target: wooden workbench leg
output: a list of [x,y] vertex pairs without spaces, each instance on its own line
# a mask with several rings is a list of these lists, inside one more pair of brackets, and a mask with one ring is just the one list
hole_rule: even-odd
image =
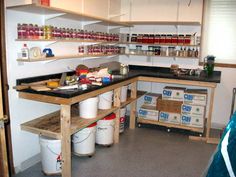
[[[129,128],[131,129],[135,129],[136,113],[136,105],[137,101],[133,101],[130,106],[130,121]],[[131,84],[131,98],[137,98],[137,82],[135,82]]]
[[214,96],[215,88],[211,88],[210,92],[211,91],[210,99],[209,110],[207,120],[206,135],[206,139],[208,140],[210,136],[211,124],[212,116],[213,108],[214,100]]
[[[115,127],[114,134],[114,143],[119,143],[119,137],[120,121],[120,108],[115,112],[116,116],[115,123],[114,129]],[[120,98],[121,92],[121,88],[118,88],[114,90],[114,106],[116,107],[120,107],[121,103]]]
[[8,163],[7,156],[6,141],[5,136],[4,121],[2,120],[0,120],[0,147],[1,145],[0,149],[2,153],[2,162],[1,162],[3,166],[3,172],[2,172],[4,177],[9,177]]
[[61,123],[61,130],[62,156],[62,177],[71,177],[71,137],[70,133],[71,119],[71,106],[69,105],[61,105],[61,113],[60,117]]

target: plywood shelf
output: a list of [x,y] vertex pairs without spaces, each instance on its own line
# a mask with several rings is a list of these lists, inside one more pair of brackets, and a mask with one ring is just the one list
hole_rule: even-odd
[[104,18],[99,17],[87,14],[75,12],[58,8],[45,6],[33,4],[26,4],[28,5],[23,5],[7,7],[7,9],[17,11],[23,12],[36,14],[43,15],[55,15],[56,13],[57,17],[58,17],[66,19],[74,20],[82,22],[84,21],[97,23],[100,24],[107,26],[113,26],[130,27],[130,24],[125,23],[117,21],[111,20]]
[[57,60],[68,59],[79,58],[98,57],[102,57],[117,56],[118,54],[99,54],[94,55],[68,55],[62,56],[48,57],[44,57],[36,59],[17,59],[17,61],[22,62],[35,62],[44,61]]
[[133,45],[143,45],[158,46],[171,46],[178,47],[176,46],[183,47],[200,47],[200,45],[191,45],[185,44],[187,45],[181,44],[163,44],[151,43],[147,43],[133,42],[119,42],[118,44]]
[[123,23],[127,23],[131,25],[176,25],[191,26],[200,26],[201,24],[200,22],[196,21],[122,21]]
[[187,126],[178,124],[174,124],[168,123],[160,122],[156,120],[150,120],[139,118],[138,118],[137,122],[140,123],[148,124],[152,124],[156,125],[163,126],[170,128],[175,128],[187,130],[195,132],[202,133],[204,132],[204,128],[200,128]]
[[169,58],[179,58],[194,59],[198,59],[200,58],[194,57],[187,57],[173,56],[168,56],[154,55],[140,54],[126,54],[124,55],[131,56],[139,56],[154,57]]

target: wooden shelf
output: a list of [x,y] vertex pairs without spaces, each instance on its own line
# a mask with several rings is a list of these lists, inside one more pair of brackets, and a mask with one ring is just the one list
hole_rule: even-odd
[[200,45],[186,45],[172,44],[163,44],[149,43],[145,43],[131,42],[119,42],[118,44],[133,45],[143,45],[158,46],[174,46],[178,47],[176,46],[183,47],[200,47]]
[[140,118],[139,117],[137,121],[138,123],[151,124],[163,126],[170,128],[175,128],[187,130],[195,132],[203,133],[204,132],[204,128],[191,127],[189,126],[175,124],[160,122],[156,120],[149,120]]
[[110,54],[104,55],[106,54],[102,54],[100,55],[69,55],[61,56],[49,57],[45,57],[37,59],[27,59],[29,60],[23,59],[17,59],[17,61],[22,62],[34,62],[45,61],[56,60],[69,59],[78,58],[97,57],[102,57],[115,56],[119,54]]
[[183,58],[196,59],[200,59],[196,57],[186,57],[172,56],[168,56],[154,55],[140,54],[125,54],[123,55],[132,56],[140,56],[153,57],[157,57],[172,58]]
[[130,98],[130,94],[131,92],[132,91],[128,90],[128,97],[126,102],[121,103],[121,106],[119,107],[124,107],[136,100],[138,99],[147,93],[148,92],[142,91],[137,91],[137,98]]
[[190,26],[200,26],[201,24],[200,22],[194,21],[122,21],[123,23],[127,23],[131,25],[181,25],[185,26],[183,25]]
[[111,41],[110,42],[108,41],[94,40],[90,40],[74,39],[17,39],[14,41],[30,42],[70,42],[85,43],[94,43],[109,44],[119,44],[118,40],[117,42],[113,41],[115,42]]
[[[53,138],[60,139],[61,134],[60,121],[60,112],[58,111],[53,113],[52,113],[33,120],[25,123],[21,124],[21,129],[29,132],[46,136]],[[110,109],[106,110],[98,110],[98,115],[96,118],[92,119],[84,119],[78,116],[79,112],[77,108],[73,106],[72,111],[71,125],[71,129],[70,131],[71,135],[97,121],[112,113],[118,109],[120,108],[118,107],[114,107]],[[137,98],[128,98],[127,101],[121,104],[121,108],[135,101],[146,93],[147,92],[139,91],[137,93]]]
[[79,13],[71,11],[58,8],[45,6],[33,4],[28,4],[26,5],[21,5],[17,6],[7,7],[7,9],[12,10],[23,12],[25,12],[42,15],[51,15],[56,14],[61,18],[74,20],[79,21],[88,21],[101,24],[107,26],[113,26],[130,27],[130,24],[125,23],[117,21],[110,20],[108,19],[90,15],[89,14]]

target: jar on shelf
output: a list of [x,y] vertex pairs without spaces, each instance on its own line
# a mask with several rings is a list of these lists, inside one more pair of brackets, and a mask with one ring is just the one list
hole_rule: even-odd
[[160,42],[160,35],[158,34],[156,34],[154,38],[154,42],[155,44],[159,44]]
[[165,43],[167,44],[171,44],[172,36],[173,35],[169,34],[167,35],[166,36]]
[[161,48],[160,46],[156,46],[154,49],[154,51],[155,55],[160,56]]
[[153,44],[154,42],[154,35],[152,34],[150,34],[148,38],[148,43],[149,43]]
[[126,47],[119,47],[119,53],[121,54],[125,54]]
[[191,43],[191,35],[185,35],[184,40],[184,44],[186,45],[190,45]]
[[142,39],[142,43],[148,43],[149,37],[149,35],[148,34],[144,34]]
[[140,45],[136,45],[136,53],[138,54],[142,54],[142,46]]
[[135,49],[129,49],[129,53],[132,54],[137,54],[137,50]]
[[163,56],[167,56],[167,47],[161,47],[160,50],[160,55]]
[[176,56],[176,54],[175,47],[171,46],[169,46],[168,49],[168,56],[173,56],[171,57]]
[[172,35],[171,42],[172,44],[176,45],[178,42],[178,35]]
[[178,43],[179,45],[183,45],[184,43],[184,35],[178,35]]
[[137,42],[137,34],[132,34],[131,41],[132,42]]
[[147,56],[148,55],[154,55],[155,54],[154,51],[154,46],[148,46]]
[[166,35],[164,34],[163,33],[160,37],[160,44],[165,44],[166,42]]
[[138,43],[142,43],[142,41],[143,35],[141,34],[140,33],[137,37],[137,41]]
[[127,38],[126,41],[129,42],[130,42],[130,36],[131,35],[127,34]]

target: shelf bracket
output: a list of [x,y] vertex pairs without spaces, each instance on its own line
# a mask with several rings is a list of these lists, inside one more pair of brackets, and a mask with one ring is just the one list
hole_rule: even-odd
[[64,15],[66,15],[66,13],[59,13],[57,14],[45,15],[45,21],[51,20],[56,18],[61,17]]

